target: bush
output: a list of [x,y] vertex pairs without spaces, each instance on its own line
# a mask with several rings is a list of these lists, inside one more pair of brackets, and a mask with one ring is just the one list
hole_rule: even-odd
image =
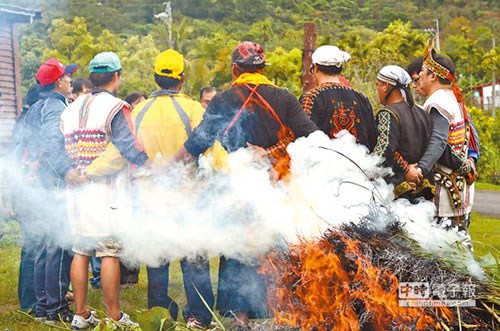
[[468,109],[479,135],[480,151],[480,158],[477,165],[477,169],[479,173],[481,181],[496,184],[500,184],[500,118],[493,119],[491,115],[485,114],[482,110],[475,107],[472,107]]

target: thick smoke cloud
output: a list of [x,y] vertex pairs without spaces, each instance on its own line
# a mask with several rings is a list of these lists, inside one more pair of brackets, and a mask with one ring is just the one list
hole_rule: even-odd
[[[222,171],[212,169],[208,158],[202,157],[199,162],[199,167],[179,163],[171,166],[161,175],[137,177],[131,189],[121,194],[130,194],[131,205],[101,206],[103,201],[99,197],[87,202],[87,208],[112,208],[119,216],[113,225],[123,243],[129,263],[142,262],[154,266],[166,260],[202,255],[215,256],[223,255],[250,262],[256,260],[272,248],[286,248],[286,244],[297,242],[299,237],[310,239],[320,236],[329,227],[351,222],[358,223],[369,218],[367,225],[382,230],[392,221],[399,220],[412,238],[424,249],[444,257],[453,257],[457,243],[464,239],[454,231],[446,231],[432,224],[434,205],[430,202],[424,202],[414,205],[405,200],[393,201],[392,187],[384,182],[383,177],[390,173],[389,169],[379,167],[380,158],[369,155],[365,147],[357,144],[350,134],[342,134],[336,139],[332,140],[319,131],[306,138],[301,138],[289,145],[288,150],[292,160],[290,176],[286,181],[274,181],[270,173],[271,165],[268,161],[256,157],[251,149],[241,149],[229,155],[229,168]],[[458,262],[477,277],[482,277],[481,268],[474,261],[471,254],[464,252],[467,258]],[[60,227],[61,231],[56,238],[68,238],[67,228]]]

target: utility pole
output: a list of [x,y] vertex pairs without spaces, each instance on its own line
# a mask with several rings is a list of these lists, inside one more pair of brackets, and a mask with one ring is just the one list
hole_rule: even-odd
[[168,32],[168,47],[172,49],[174,45],[172,37],[172,13],[171,4],[170,2],[166,2],[162,4],[166,6],[164,12],[154,15],[154,17],[166,21]]
[[172,12],[171,5],[170,1],[165,3],[165,12],[167,16],[168,36],[168,42],[169,48],[173,49],[172,30]]
[[433,20],[436,22],[436,49],[439,54],[440,51],[440,35],[439,24],[439,20],[437,19]]
[[304,46],[302,58],[303,67],[302,82],[302,89],[304,93],[316,86],[314,76],[311,72],[310,74],[310,69],[312,65],[312,60],[311,58],[312,54],[316,48],[316,38],[317,36],[315,23],[308,22],[304,24]]
[[433,37],[434,35],[435,41],[436,50],[439,54],[440,50],[440,38],[439,21],[438,19],[434,19],[434,21],[436,24],[436,28],[428,28],[424,29],[425,32],[429,32]]

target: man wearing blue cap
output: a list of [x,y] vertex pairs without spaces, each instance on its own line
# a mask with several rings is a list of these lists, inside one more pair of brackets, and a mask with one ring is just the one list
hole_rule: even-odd
[[120,223],[129,215],[130,200],[127,199],[126,190],[128,178],[126,160],[141,167],[148,161],[148,157],[136,143],[128,124],[130,117],[130,106],[124,101],[116,97],[120,84],[120,78],[122,67],[118,56],[112,52],[104,52],[96,55],[89,63],[90,79],[95,87],[91,93],[77,99],[66,109],[61,118],[61,126],[64,134],[66,151],[79,172],[87,181],[80,186],[71,188],[68,193],[71,230],[75,240],[73,246],[74,257],[71,268],[71,279],[73,287],[76,310],[72,323],[72,329],[80,330],[95,326],[99,322],[94,312],[90,311],[87,305],[88,273],[89,258],[94,255],[102,258],[101,271],[101,282],[106,310],[106,315],[117,323],[133,329],[139,325],[131,321],[129,316],[121,311],[119,301],[120,279],[120,270],[119,257],[122,251],[121,243],[117,237],[117,231],[120,227]]
[[27,172],[26,177],[30,178],[30,186],[38,192],[30,202],[38,217],[36,225],[38,236],[37,240],[34,271],[35,275],[34,285],[36,301],[35,314],[37,320],[45,321],[50,324],[60,320],[67,322],[71,321],[73,315],[69,308],[65,296],[68,289],[70,258],[65,248],[67,237],[64,226],[66,222],[66,205],[64,191],[66,184],[73,185],[78,183],[78,172],[73,168],[71,160],[64,151],[64,138],[60,129],[60,117],[67,104],[67,98],[72,92],[71,79],[70,74],[77,70],[76,64],[65,66],[55,58],[51,58],[41,65],[35,76],[40,85],[40,99],[32,105],[26,114],[23,138],[26,144],[25,158],[23,162],[26,166]]

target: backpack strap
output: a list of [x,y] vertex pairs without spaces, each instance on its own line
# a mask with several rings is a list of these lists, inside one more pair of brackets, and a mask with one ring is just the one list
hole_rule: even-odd
[[175,98],[175,97],[171,95],[170,97],[178,114],[180,118],[184,124],[188,137],[190,137],[192,132],[190,124],[189,118],[186,113],[182,108],[181,106]]
[[[278,121],[281,127],[285,127],[285,126],[275,111],[273,107],[269,104],[267,100],[265,100],[256,90],[254,93],[264,105],[270,112],[273,117]],[[246,86],[250,88],[249,86],[245,84]]]
[[178,91],[160,90],[152,93],[150,97],[153,97],[144,107],[139,113],[136,118],[135,125],[135,129],[136,133],[135,134],[137,137],[140,125],[146,113],[150,108],[156,99],[160,96],[169,96],[179,116],[185,127],[188,137],[190,137],[192,132],[189,117],[175,98],[174,94],[178,94]]
[[250,89],[250,93],[244,102],[240,109],[235,115],[228,126],[225,130],[223,134],[223,138],[224,137],[228,134],[228,132],[234,125],[241,114],[244,110],[246,106],[250,100],[253,94],[256,93],[257,87],[260,85],[256,85],[252,88],[248,85],[246,84],[244,85]]
[[149,109],[153,103],[156,99],[156,97],[155,97],[149,101],[139,113],[136,118],[135,123],[135,135],[137,138],[140,125],[141,123],[145,115],[145,114]]

